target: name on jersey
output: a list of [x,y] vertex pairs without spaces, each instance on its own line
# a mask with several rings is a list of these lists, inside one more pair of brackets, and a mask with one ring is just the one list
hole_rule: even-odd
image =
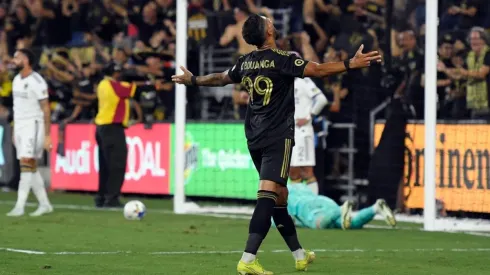
[[275,64],[274,60],[263,60],[259,61],[247,61],[243,62],[241,66],[241,70],[251,70],[262,69],[275,68]]

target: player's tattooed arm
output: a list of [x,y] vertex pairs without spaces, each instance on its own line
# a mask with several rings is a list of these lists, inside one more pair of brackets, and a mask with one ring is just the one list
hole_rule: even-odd
[[372,51],[364,54],[362,51],[365,45],[361,45],[356,54],[356,55],[347,62],[331,62],[323,63],[319,64],[314,62],[309,62],[306,66],[304,73],[304,77],[324,77],[344,72],[350,69],[358,69],[368,67],[371,65],[371,62],[380,63],[382,59],[381,55],[376,51]]
[[49,100],[47,98],[39,101],[39,103],[43,112],[44,116],[45,139],[45,143],[44,146],[46,150],[50,150],[51,148],[50,130],[51,124],[51,117]]
[[229,76],[227,71],[220,73],[216,73],[203,76],[198,76],[194,77],[192,73],[185,68],[181,66],[180,68],[184,73],[180,75],[172,75],[172,81],[181,84],[188,86],[223,86],[234,83]]

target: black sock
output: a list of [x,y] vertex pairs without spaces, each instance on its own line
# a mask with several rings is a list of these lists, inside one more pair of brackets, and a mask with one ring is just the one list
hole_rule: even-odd
[[246,245],[245,252],[251,254],[256,255],[259,248],[263,240],[266,236],[270,228],[271,224],[271,218],[274,212],[274,208],[277,197],[277,194],[274,192],[259,190],[257,194],[257,202],[249,227],[249,237]]
[[287,204],[282,206],[275,206],[274,211],[273,218],[276,226],[289,248],[292,252],[302,248],[300,244],[298,239],[295,225],[292,219],[287,210]]

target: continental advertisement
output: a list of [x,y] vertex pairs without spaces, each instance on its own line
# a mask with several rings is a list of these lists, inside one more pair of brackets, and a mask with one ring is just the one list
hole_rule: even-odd
[[[185,167],[185,191],[187,196],[215,197],[245,199],[255,199],[258,182],[258,176],[248,152],[242,124],[186,124],[185,147],[186,160]],[[126,130],[126,140],[128,148],[128,156],[125,180],[122,193],[158,194],[172,194],[173,189],[174,171],[175,138],[172,124],[153,124],[152,129],[146,129],[141,125],[135,125]],[[66,126],[64,143],[65,151],[65,156],[58,155],[54,149],[51,153],[51,188],[57,190],[67,190],[96,191],[98,187],[98,149],[95,139],[95,126],[88,124],[71,124]],[[58,126],[53,124],[51,133],[53,145],[58,143]]]
[[[437,135],[436,146],[436,164],[434,168],[436,173],[436,198],[444,202],[446,210],[453,211],[461,211],[485,213],[490,213],[490,134],[490,125],[476,124],[438,124],[436,130]],[[405,156],[405,186],[404,191],[407,198],[406,203],[407,208],[423,208],[424,202],[424,143],[425,128],[423,124],[410,124],[406,126],[407,132]],[[376,124],[374,140],[376,146],[379,141],[385,124]]]

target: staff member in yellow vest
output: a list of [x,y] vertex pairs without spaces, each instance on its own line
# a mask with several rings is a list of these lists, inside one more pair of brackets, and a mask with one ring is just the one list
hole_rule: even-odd
[[95,201],[97,207],[121,207],[122,205],[119,199],[121,188],[124,182],[127,157],[127,153],[125,130],[128,126],[130,111],[130,99],[134,96],[137,85],[120,81],[122,68],[116,64],[111,64],[105,68],[105,78],[97,85],[98,112],[95,119],[96,129],[96,139],[98,146],[99,174],[99,186]]

